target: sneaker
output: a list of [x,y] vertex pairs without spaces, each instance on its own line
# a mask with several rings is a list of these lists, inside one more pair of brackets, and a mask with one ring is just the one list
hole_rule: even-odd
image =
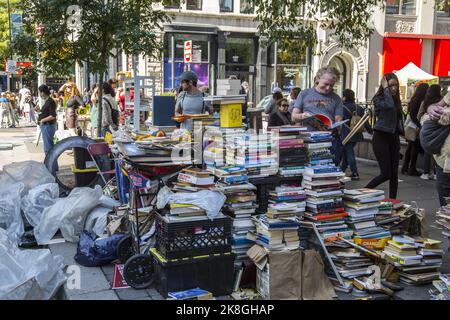
[[359,175],[357,174],[353,174],[349,177],[354,181],[359,181],[360,179]]
[[436,176],[433,174],[429,174],[429,179],[435,181],[436,180]]
[[428,174],[423,174],[419,177],[423,180],[431,180],[430,177],[430,175]]

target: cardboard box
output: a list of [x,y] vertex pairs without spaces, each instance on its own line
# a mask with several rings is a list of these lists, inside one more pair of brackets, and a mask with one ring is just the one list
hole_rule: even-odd
[[238,128],[242,127],[242,105],[240,104],[231,104],[229,105],[222,105],[220,108],[220,126],[223,128]]

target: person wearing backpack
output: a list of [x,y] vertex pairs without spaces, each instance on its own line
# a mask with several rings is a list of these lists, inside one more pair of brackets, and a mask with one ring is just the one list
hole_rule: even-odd
[[113,96],[114,90],[109,83],[105,82],[102,86],[103,91],[102,112],[102,137],[105,137],[106,133],[107,132],[111,133],[113,129],[114,131],[118,130],[119,111],[117,110],[115,100]]
[[[344,115],[344,121],[349,119],[348,123],[342,126],[341,135],[341,139],[344,140],[358,123],[364,115],[364,109],[355,103],[355,92],[350,89],[346,89],[343,93]],[[372,133],[372,129],[367,122],[350,140],[344,147],[343,159],[341,167],[344,174],[349,166],[352,173],[350,177],[353,180],[360,180],[355,154],[355,148],[358,143],[364,141],[363,132],[365,128],[370,133]]]

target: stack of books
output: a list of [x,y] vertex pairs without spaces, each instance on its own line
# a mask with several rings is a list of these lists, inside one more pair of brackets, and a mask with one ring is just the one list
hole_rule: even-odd
[[272,128],[268,129],[278,133],[278,158],[280,170],[279,174],[284,177],[294,177],[302,175],[308,162],[308,152],[301,134],[307,130],[307,127],[302,127],[286,126],[288,127]]
[[271,219],[276,219],[297,217],[302,218],[306,208],[306,194],[303,188],[299,185],[283,185],[278,187],[273,191],[269,193],[269,207],[267,213],[267,217]]
[[300,246],[300,241],[298,233],[299,223],[293,219],[292,220],[286,219],[270,219],[265,215],[261,215],[253,218],[256,224],[256,242],[269,250],[276,251],[290,249],[288,250],[298,249]]
[[356,190],[345,190],[344,194],[345,206],[346,210],[349,214],[347,224],[353,228],[355,238],[364,239],[376,239],[380,240],[392,237],[389,231],[377,225],[376,221],[376,216],[380,214],[380,207],[382,207],[381,201],[385,198],[384,191],[369,189],[358,189]]
[[445,230],[441,233],[450,239],[450,205],[446,205],[448,206],[441,207],[436,216],[437,218],[436,223],[443,227],[444,229]]
[[242,262],[248,259],[246,252],[253,246],[255,241],[248,238],[248,232],[256,232],[256,227],[252,219],[252,215],[256,213],[256,187],[250,183],[246,182],[248,179],[243,178],[245,170],[241,167],[225,167],[220,169],[216,169],[216,173],[219,179],[214,190],[224,193],[227,198],[226,202],[222,211],[233,219],[233,228],[232,249],[237,256],[236,263]]
[[208,126],[203,138],[204,148],[203,157],[203,161],[206,165],[209,170],[213,170],[227,165],[226,161],[227,151],[227,145],[229,144],[233,145],[235,140],[241,137],[245,134],[245,130],[238,128],[231,128],[229,129],[211,126]]
[[340,181],[344,175],[340,169],[333,165],[321,165],[317,166],[308,167],[305,171],[302,185],[305,189],[307,197],[305,217],[315,223],[322,237],[326,241],[333,241],[340,237],[349,238],[353,235],[353,231],[349,228],[345,222],[345,217],[349,216],[345,210],[343,200],[344,187]]
[[379,209],[379,213],[375,219],[377,225],[386,229],[390,231],[391,235],[402,235],[404,231],[400,224],[402,218],[401,213],[404,212],[405,204],[400,200],[394,199],[390,199],[386,198],[381,201]]
[[430,292],[431,294],[431,299],[434,300],[449,301],[450,299],[450,275],[439,274],[439,280],[437,280],[433,281],[433,285],[435,289]]
[[178,178],[178,182],[173,183],[173,190],[181,192],[197,192],[203,190],[207,190],[215,186],[215,178],[212,173],[208,171],[195,168],[191,168],[187,169],[184,169],[179,173]]
[[190,204],[180,204],[170,203],[169,219],[173,220],[181,218],[185,218],[202,217],[206,216],[206,211],[194,205]]
[[332,248],[334,249],[329,249],[331,257],[340,275],[347,280],[351,280],[358,277],[367,275],[371,272],[368,269],[368,267],[374,264],[370,256],[365,255],[360,251],[353,248]]
[[441,242],[429,239],[413,238],[403,235],[405,236],[394,236],[392,240],[389,241],[383,252],[387,260],[394,264],[395,267],[399,270],[400,280],[401,281],[408,284],[421,284],[430,283],[438,278],[439,274],[439,268],[441,267],[442,263],[443,250],[440,249]]
[[332,164],[334,160],[334,156],[331,152],[332,143],[333,139],[331,132],[323,131],[325,132],[317,131],[307,132],[301,133],[306,145],[308,153],[309,163],[310,166]]
[[261,134],[255,135],[248,133],[234,139],[233,142],[227,143],[226,148],[226,155],[225,159],[226,165],[242,166],[246,168],[249,178],[263,178],[278,174],[278,168],[277,155],[273,146],[274,144],[273,133],[269,132],[263,135]]

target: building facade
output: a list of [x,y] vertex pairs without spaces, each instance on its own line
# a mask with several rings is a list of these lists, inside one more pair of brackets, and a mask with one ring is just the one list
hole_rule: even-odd
[[[410,62],[414,63],[425,71],[440,77],[441,84],[450,85],[450,61],[445,54],[450,51],[450,0],[387,0],[385,9],[376,8],[371,22],[375,31],[368,41],[366,46],[356,49],[347,50],[335,42],[329,31],[317,28],[318,46],[314,51],[322,54],[312,56],[309,51],[296,53],[282,52],[277,48],[277,44],[271,44],[258,34],[258,25],[254,8],[250,0],[186,0],[181,8],[164,7],[173,17],[172,22],[165,26],[160,38],[164,44],[164,49],[160,59],[156,61],[143,57],[139,57],[139,74],[155,76],[157,80],[157,93],[168,92],[180,86],[176,78],[185,70],[190,69],[199,74],[200,86],[209,86],[210,92],[215,93],[216,79],[223,79],[235,74],[240,80],[249,82],[250,100],[257,103],[264,97],[270,94],[273,87],[281,87],[287,94],[295,85],[303,89],[310,86],[315,73],[319,68],[330,65],[336,67],[341,73],[341,77],[335,89],[338,94],[348,87],[355,91],[358,101],[363,102],[370,101],[378,88],[383,74],[400,70]],[[118,58],[111,58],[109,75],[113,76],[118,72],[132,70],[131,58],[118,53]],[[192,63],[184,64],[184,43],[189,40],[193,42]],[[86,82],[94,83],[95,79],[80,76],[85,73],[82,67],[79,71],[80,86],[85,87]]]

